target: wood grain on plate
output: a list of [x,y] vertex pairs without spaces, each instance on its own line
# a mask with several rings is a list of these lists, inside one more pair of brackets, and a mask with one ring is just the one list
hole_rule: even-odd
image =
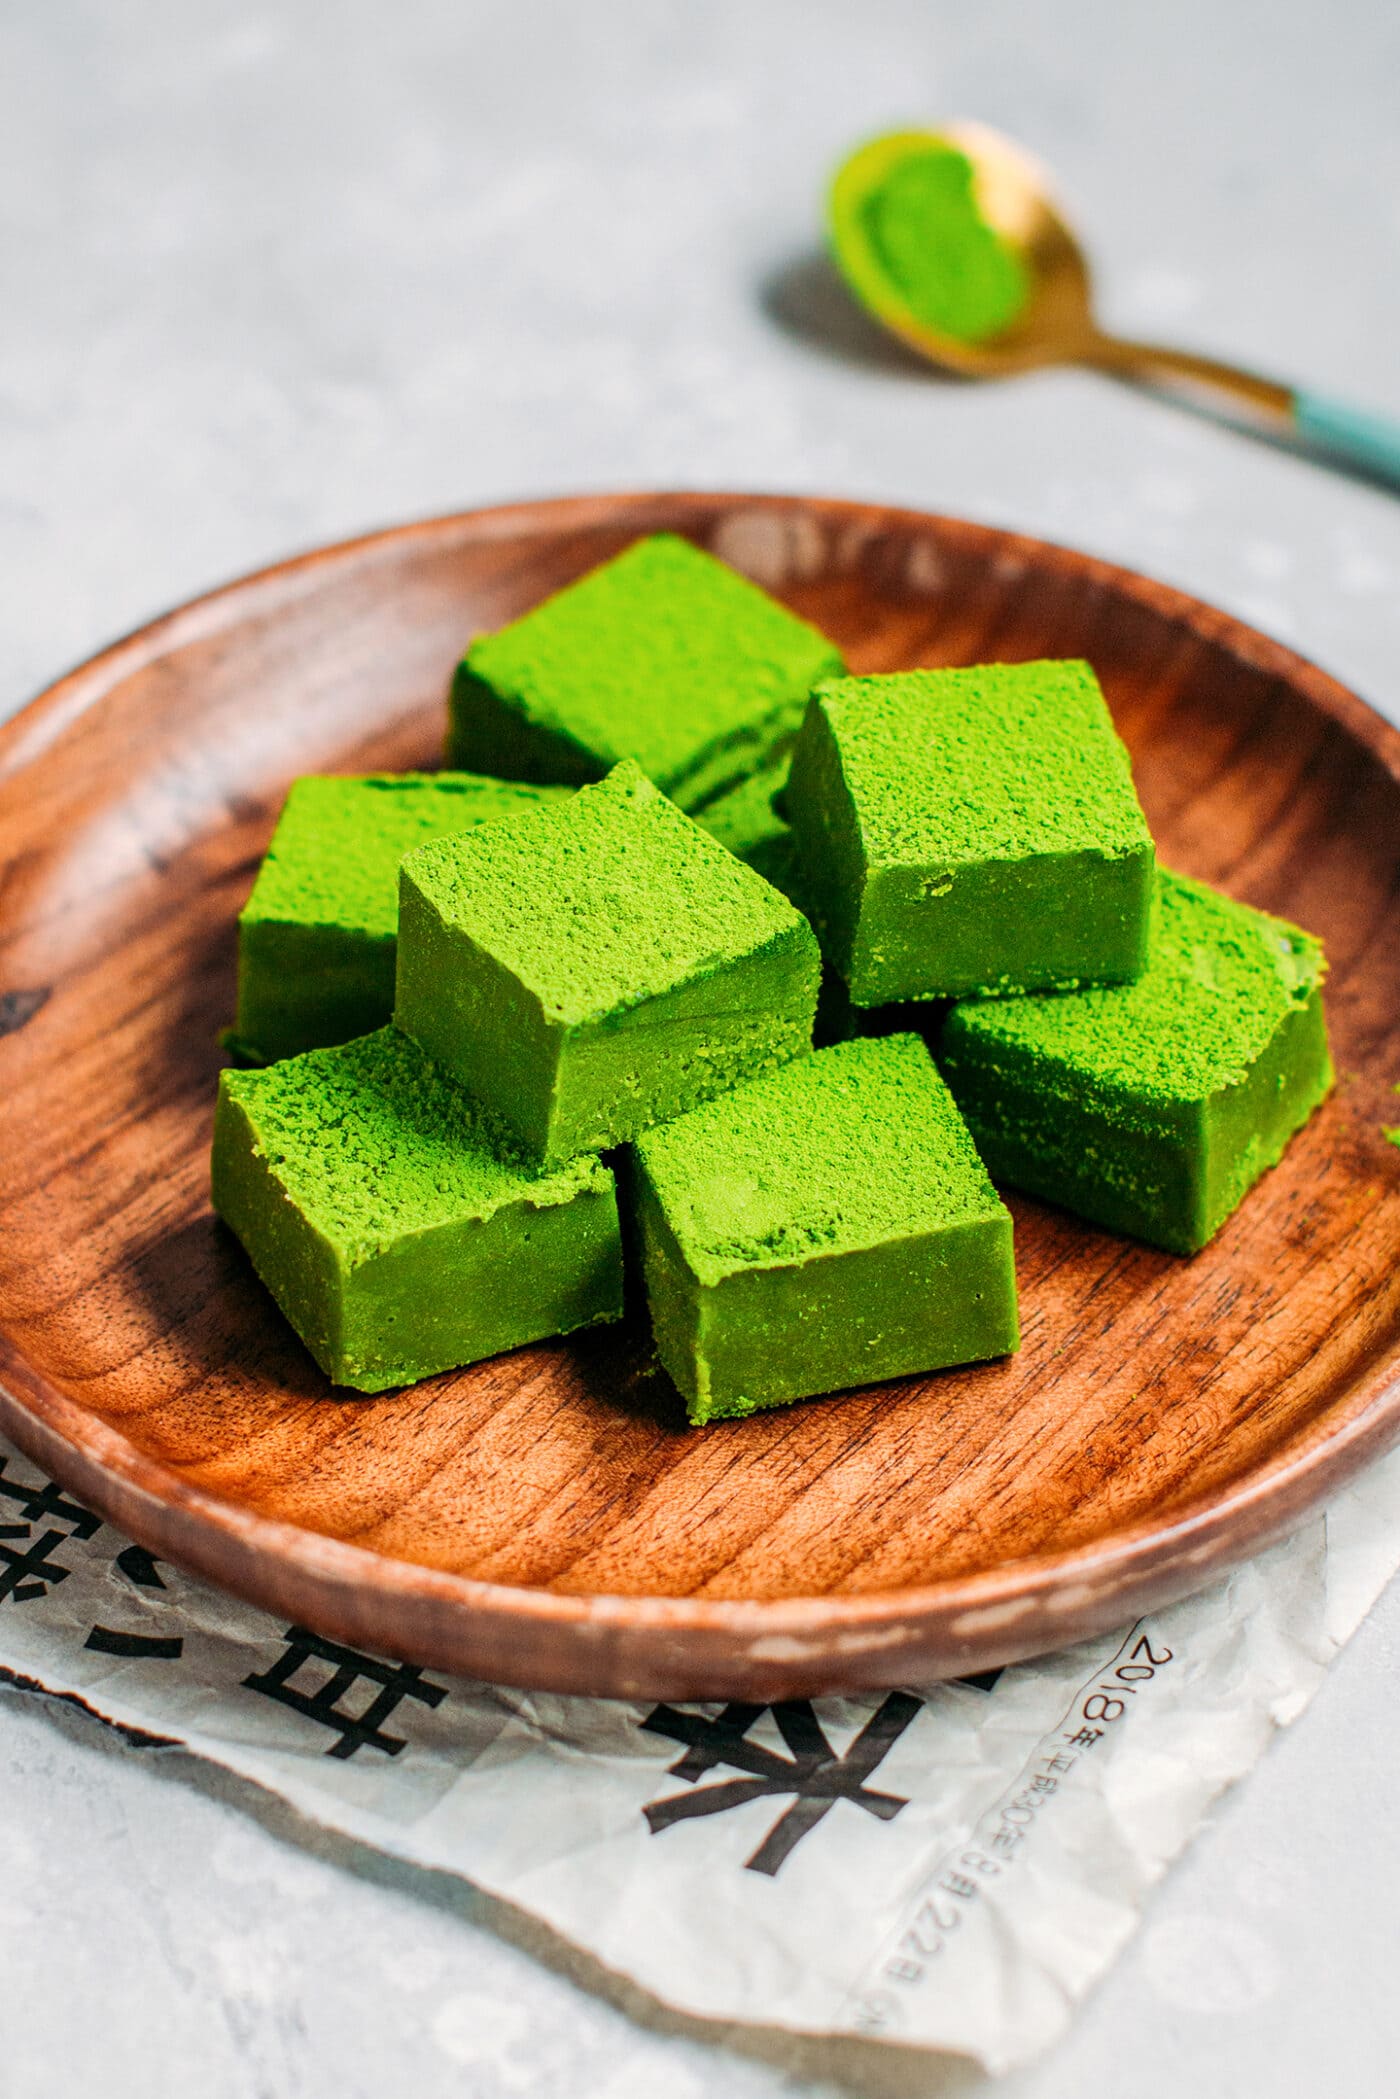
[[[1187,1591],[1281,1532],[1400,1432],[1400,1155],[1382,1139],[1400,1063],[1400,735],[1324,674],[1220,612],[1071,552],[961,522],[839,502],[689,494],[538,503],[415,525],[288,563],[178,611],[70,675],[0,734],[0,1422],[31,1456],[149,1548],[334,1638],[501,1681],[602,1694],[764,1698],[957,1674],[1077,1639]],[[646,530],[682,529],[754,575],[834,635],[858,669],[1081,653],[1101,672],[1166,862],[1297,920],[1326,940],[1339,1090],[1206,1253],[1182,1262],[1013,1197],[1025,1342],[1017,1359],[856,1393],[691,1433],[637,1329],[531,1348],[378,1400],[332,1392],[208,1209],[207,1154],[221,1027],[233,1009],[234,922],[289,781],[302,771],[431,765],[440,751],[446,675],[469,633],[510,617]]]

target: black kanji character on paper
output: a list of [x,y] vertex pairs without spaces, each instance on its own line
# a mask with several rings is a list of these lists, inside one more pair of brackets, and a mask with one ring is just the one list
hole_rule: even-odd
[[[84,1644],[86,1649],[125,1659],[179,1660],[183,1653],[183,1637],[178,1635],[159,1635],[126,1631],[98,1623],[93,1626]],[[158,1571],[158,1562],[148,1549],[131,1543],[117,1553],[112,1565],[132,1584],[143,1589],[165,1590],[167,1585]]]
[[[72,1538],[88,1539],[100,1528],[101,1518],[64,1494],[58,1485],[47,1478],[32,1486],[6,1477],[8,1460],[0,1458],[0,1497],[14,1505],[24,1522],[0,1522],[0,1602],[24,1603],[45,1597],[72,1571],[54,1557],[55,1550]],[[45,1528],[36,1536],[35,1529],[42,1518],[50,1524],[64,1524],[67,1529]]]
[[1004,1672],[1004,1668],[998,1667],[954,1679],[957,1684],[989,1694],[993,1691]]
[[[721,1813],[763,1797],[796,1796],[746,1863],[746,1869],[774,1877],[798,1845],[842,1798],[887,1822],[908,1804],[903,1797],[871,1789],[866,1782],[921,1709],[921,1700],[897,1691],[888,1695],[842,1756],[829,1743],[809,1700],[791,1701],[771,1706],[731,1703],[715,1719],[660,1704],[641,1725],[646,1730],[685,1745],[685,1754],[668,1768],[671,1775],[691,1784],[723,1764],[749,1775],[658,1800],[642,1810],[653,1836],[684,1820]],[[749,1731],[768,1709],[791,1756],[786,1757],[749,1739]]]
[[136,1586],[144,1588],[165,1589],[167,1585],[158,1571],[159,1562],[146,1548],[133,1544],[123,1549],[116,1557],[115,1565],[122,1574]]
[[[67,1578],[70,1570],[52,1558],[53,1550],[66,1542],[66,1534],[56,1531],[46,1531],[32,1540],[29,1525],[0,1525],[0,1601],[27,1602],[47,1596],[51,1588]],[[21,1549],[4,1542],[10,1539],[26,1541]]]
[[[435,1709],[447,1695],[447,1689],[424,1679],[420,1668],[379,1659],[322,1638],[304,1628],[292,1626],[284,1635],[288,1651],[267,1671],[244,1678],[243,1687],[262,1693],[335,1732],[339,1738],[326,1749],[327,1756],[346,1760],[367,1746],[396,1757],[406,1745],[405,1739],[385,1733],[381,1726],[405,1700],[414,1700]],[[315,1690],[297,1688],[290,1680],[313,1660],[331,1664],[332,1674]],[[340,1702],[360,1679],[380,1687],[359,1714],[342,1706]]]
[[183,1636],[162,1636],[128,1632],[95,1623],[84,1644],[87,1649],[126,1659],[154,1659],[171,1660],[181,1658],[183,1651]]
[[[0,1496],[18,1505],[28,1527],[45,1518],[68,1525],[68,1534],[83,1539],[93,1536],[100,1527],[101,1519],[93,1512],[68,1497],[55,1482],[44,1478],[36,1487],[6,1478],[7,1460],[0,1457]],[[14,1535],[12,1528],[6,1535]]]

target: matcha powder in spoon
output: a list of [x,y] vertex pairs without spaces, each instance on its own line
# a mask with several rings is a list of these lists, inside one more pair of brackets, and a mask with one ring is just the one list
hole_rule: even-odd
[[954,339],[975,343],[995,336],[1011,325],[1026,303],[1030,292],[1030,277],[1018,252],[982,217],[974,191],[974,168],[967,156],[952,145],[931,141],[927,146],[898,158],[861,203],[866,239],[887,276],[918,320]]

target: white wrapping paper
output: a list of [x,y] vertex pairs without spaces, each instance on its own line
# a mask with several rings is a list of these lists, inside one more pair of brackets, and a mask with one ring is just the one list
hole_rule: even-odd
[[1052,2042],[1131,1933],[1147,1894],[1220,1793],[1307,1704],[1327,1667],[1400,1563],[1400,1451],[1380,1463],[1298,1534],[1208,1591],[1102,1640],[980,1680],[778,1707],[656,1707],[526,1694],[403,1667],[321,1642],[207,1587],[128,1544],[0,1443],[0,1668],[27,1687],[76,1698],[104,1719],[190,1749],[284,1797],[307,1817],[406,1859],[461,1875],[530,1912],[667,2003],[704,2017],[962,2051],[994,2071],[1022,2063]]

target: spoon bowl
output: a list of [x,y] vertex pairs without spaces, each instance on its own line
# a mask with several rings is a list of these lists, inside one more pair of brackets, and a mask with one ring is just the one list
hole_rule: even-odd
[[[989,127],[970,122],[950,124],[938,132],[908,130],[881,136],[857,150],[837,171],[830,197],[830,228],[838,265],[861,303],[921,356],[968,377],[1008,376],[1050,363],[1073,360],[1091,351],[1099,334],[1093,317],[1090,274],[1085,254],[1053,200],[1046,175],[1030,155]],[[904,159],[950,145],[966,156],[973,169],[973,198],[979,215],[1021,259],[1030,293],[1010,325],[992,337],[971,341],[940,330],[914,311],[870,237],[865,207],[889,175]]]
[[[881,323],[929,361],[969,378],[1004,377],[1055,364],[1078,363],[1198,393],[1270,428],[1297,433],[1295,392],[1279,382],[1194,353],[1128,340],[1103,330],[1094,313],[1090,269],[1083,248],[1055,202],[1046,172],[1023,149],[987,125],[958,121],[936,131],[908,130],[882,135],[858,149],[837,170],[829,197],[829,229],[838,266],[856,297]],[[978,216],[1020,260],[1028,290],[1012,320],[996,333],[973,340],[945,332],[914,310],[871,236],[867,206],[888,177],[906,159],[950,147],[964,155],[972,170],[972,201]]]

